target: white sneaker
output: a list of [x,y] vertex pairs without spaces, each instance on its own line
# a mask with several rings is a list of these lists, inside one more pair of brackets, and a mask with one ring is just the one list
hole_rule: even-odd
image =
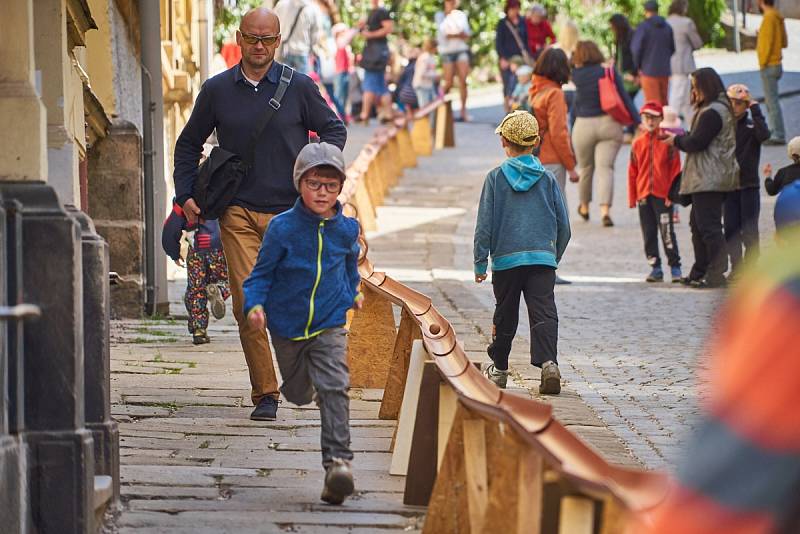
[[483,374],[488,378],[496,385],[500,388],[503,389],[507,388],[508,370],[501,370],[497,369],[493,363],[485,367]]
[[217,284],[210,284],[206,286],[206,292],[211,312],[216,319],[221,319],[225,316],[226,310],[226,306],[219,287]]

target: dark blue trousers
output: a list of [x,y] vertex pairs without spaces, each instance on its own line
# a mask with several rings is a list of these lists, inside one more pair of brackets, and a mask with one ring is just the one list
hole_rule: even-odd
[[728,193],[724,205],[724,232],[728,253],[733,270],[737,270],[743,259],[749,261],[758,255],[760,242],[759,237],[758,221],[760,212],[760,192],[758,187],[735,191]]

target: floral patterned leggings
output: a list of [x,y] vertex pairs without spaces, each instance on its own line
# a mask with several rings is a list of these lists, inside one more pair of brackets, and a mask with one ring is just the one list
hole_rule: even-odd
[[227,266],[224,253],[221,249],[208,252],[196,253],[190,246],[186,261],[188,281],[184,301],[189,316],[188,323],[188,330],[192,335],[198,330],[206,330],[208,326],[209,316],[207,301],[206,287],[210,284],[218,285],[223,299],[228,299],[230,293]]

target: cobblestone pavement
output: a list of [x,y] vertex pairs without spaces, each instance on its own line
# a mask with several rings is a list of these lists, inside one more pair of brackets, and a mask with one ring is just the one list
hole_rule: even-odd
[[[615,203],[612,213],[616,227],[601,228],[596,205],[592,207],[592,221],[572,220],[573,236],[559,273],[575,283],[555,289],[560,319],[559,359],[569,398],[577,394],[601,421],[600,425],[587,414],[574,428],[614,461],[628,461],[605,432],[610,429],[636,460],[649,468],[669,467],[675,460],[696,413],[697,363],[724,295],[720,290],[699,291],[672,284],[646,284],[643,280],[649,269],[645,260],[636,211],[627,208],[626,164],[630,150],[626,145],[617,159]],[[370,256],[377,267],[433,296],[435,304],[446,303],[444,315],[456,323],[457,331],[476,358],[484,359],[494,302],[490,284],[476,285],[472,280],[472,238],[477,204],[485,172],[503,160],[502,151],[490,125],[475,123],[457,127],[457,147],[420,161],[418,168],[409,170],[387,199],[385,207],[378,209],[379,230],[370,236]],[[535,392],[538,385],[538,370],[529,365],[527,323],[523,311],[511,362],[517,385]],[[692,265],[692,253],[688,225],[688,210],[682,208],[677,231],[685,271]],[[773,198],[762,197],[762,240],[771,242]],[[764,151],[764,160],[785,165],[785,148],[767,147]],[[571,214],[577,206],[577,185],[569,184],[567,193]],[[559,411],[560,399],[544,399],[556,403],[556,415],[563,419]],[[481,115],[487,119],[489,107]]]

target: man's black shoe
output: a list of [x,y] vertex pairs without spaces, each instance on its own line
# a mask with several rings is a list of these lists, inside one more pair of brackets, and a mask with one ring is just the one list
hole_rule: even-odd
[[260,400],[258,405],[251,414],[250,419],[260,421],[275,421],[278,405],[278,401],[274,398],[270,396],[266,396]]

